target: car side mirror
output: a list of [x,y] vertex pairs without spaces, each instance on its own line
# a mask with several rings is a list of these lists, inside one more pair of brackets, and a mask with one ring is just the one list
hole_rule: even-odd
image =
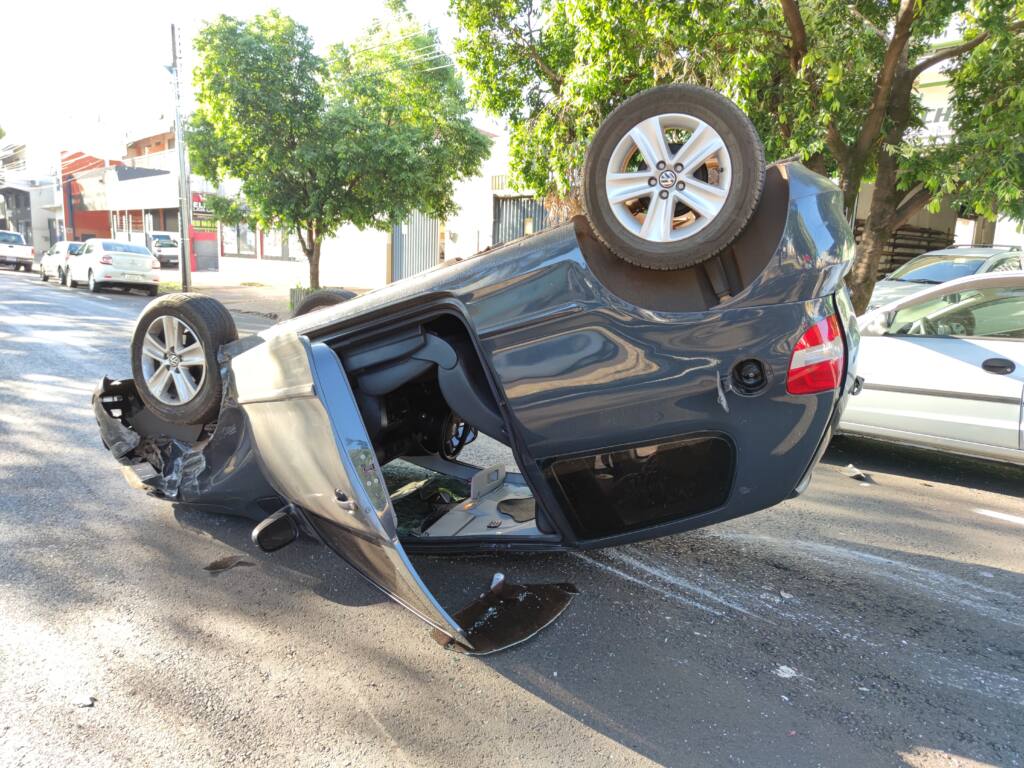
[[890,328],[895,318],[895,311],[887,312],[876,312],[864,318],[864,322],[859,326],[860,334],[868,336],[880,336],[885,335]]

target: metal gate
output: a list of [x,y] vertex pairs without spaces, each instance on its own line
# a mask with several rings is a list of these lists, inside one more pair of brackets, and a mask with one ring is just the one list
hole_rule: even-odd
[[496,245],[541,231],[554,222],[549,221],[549,215],[541,201],[531,197],[504,197],[494,196],[493,236],[492,243]]
[[413,212],[406,221],[392,229],[391,279],[395,281],[414,275],[440,263],[440,232],[438,220],[426,216],[419,212]]

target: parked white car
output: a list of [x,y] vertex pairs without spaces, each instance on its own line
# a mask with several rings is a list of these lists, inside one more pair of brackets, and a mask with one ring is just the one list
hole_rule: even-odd
[[981,458],[1024,464],[1024,272],[1005,272],[969,276],[932,287],[869,312],[859,319],[861,338],[857,372],[864,381],[859,395],[850,398],[838,431]]
[[58,241],[43,253],[39,266],[39,273],[42,281],[47,281],[52,277],[56,277],[60,283],[64,283],[64,271],[69,258],[77,254],[82,247],[82,243],[77,241]]
[[149,235],[149,244],[152,251],[163,266],[178,266],[181,248],[177,236],[170,233],[162,232],[154,232]]
[[92,293],[107,287],[135,288],[146,291],[151,295],[157,295],[161,278],[160,263],[144,245],[105,239],[91,239],[86,241],[78,255],[70,258],[67,263],[65,282],[71,287],[76,287],[80,283],[86,283]]
[[0,262],[12,266],[15,271],[21,268],[27,272],[32,270],[35,254],[34,248],[26,244],[23,235],[19,232],[8,230],[0,230]]

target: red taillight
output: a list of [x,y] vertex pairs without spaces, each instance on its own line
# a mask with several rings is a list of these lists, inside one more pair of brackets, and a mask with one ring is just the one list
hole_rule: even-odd
[[844,354],[843,342],[837,318],[832,315],[817,322],[806,331],[794,347],[787,376],[787,391],[791,394],[813,394],[834,389],[839,386],[842,373]]
[[108,255],[104,255],[99,258],[99,264],[109,265],[113,265],[113,260],[112,256]]

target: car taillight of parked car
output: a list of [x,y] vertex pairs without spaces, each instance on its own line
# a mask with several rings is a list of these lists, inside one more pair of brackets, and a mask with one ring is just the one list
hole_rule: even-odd
[[155,259],[151,261],[151,268],[156,270],[161,269],[161,264],[159,260]]
[[811,326],[801,337],[795,346],[792,355],[787,376],[787,393],[792,394],[814,394],[834,389],[839,386],[842,373],[844,354],[844,344],[836,315],[830,315]]
[[109,255],[104,255],[99,258],[99,264],[109,265],[113,265],[113,257]]

